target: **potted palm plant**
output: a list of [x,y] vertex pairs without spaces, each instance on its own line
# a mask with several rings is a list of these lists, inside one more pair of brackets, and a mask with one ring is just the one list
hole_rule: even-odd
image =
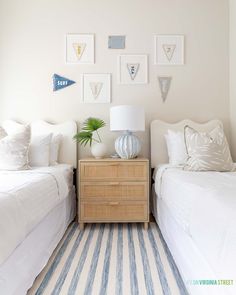
[[98,118],[94,118],[90,117],[90,118],[86,119],[83,123],[81,131],[79,133],[75,134],[74,139],[83,146],[86,146],[88,143],[90,146],[92,155],[96,158],[101,158],[105,156],[107,150],[106,146],[102,141],[98,130],[104,127],[105,127],[106,123],[102,120]]

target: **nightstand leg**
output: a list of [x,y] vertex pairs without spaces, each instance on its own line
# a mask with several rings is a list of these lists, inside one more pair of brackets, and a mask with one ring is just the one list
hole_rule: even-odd
[[84,223],[80,222],[79,225],[80,230],[84,230]]
[[144,229],[147,230],[148,230],[148,222],[145,222],[144,225]]

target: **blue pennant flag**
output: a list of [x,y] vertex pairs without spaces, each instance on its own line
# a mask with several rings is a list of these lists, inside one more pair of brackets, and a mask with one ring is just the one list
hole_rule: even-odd
[[68,79],[64,77],[60,76],[56,74],[54,74],[53,77],[53,91],[56,91],[62,89],[71,85],[77,82]]

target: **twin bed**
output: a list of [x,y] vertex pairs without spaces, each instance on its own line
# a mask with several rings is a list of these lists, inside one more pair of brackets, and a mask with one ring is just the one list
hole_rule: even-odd
[[236,172],[200,172],[184,171],[182,167],[175,166],[167,164],[168,160],[167,150],[165,140],[165,135],[168,130],[181,131],[183,132],[184,126],[188,125],[197,130],[207,132],[211,130],[220,123],[216,120],[203,124],[197,124],[191,121],[187,120],[174,124],[168,124],[157,120],[152,122],[151,127],[151,164],[154,169],[153,179],[154,183],[152,187],[152,212],[159,226],[163,236],[170,250],[177,265],[188,290],[191,295],[207,295],[212,294],[217,295],[232,294],[236,294],[236,176]]
[[[62,138],[59,155],[59,164],[52,166],[35,168],[23,171],[0,171],[0,282],[0,293],[10,295],[25,295],[36,277],[46,264],[53,251],[63,236],[68,226],[75,216],[76,212],[76,206],[75,189],[73,183],[73,168],[76,168],[77,162],[77,152],[76,143],[72,140],[73,136],[77,131],[77,127],[76,123],[72,121],[57,125],[49,124],[43,121],[38,121],[31,124],[31,130],[44,134],[61,132]],[[17,124],[13,122],[7,122],[10,124]]]
[[[205,124],[198,124],[187,120],[174,124],[169,124],[156,120],[151,123],[151,165],[154,169],[152,191],[151,209],[182,276],[190,295],[219,295],[236,294],[236,172],[195,172],[185,171],[180,167],[167,164],[168,159],[165,136],[168,130],[183,131],[184,126],[188,125],[200,131],[210,131],[220,122],[215,120]],[[39,120],[31,125],[32,130],[37,130],[42,133],[53,132],[60,132],[63,136],[59,157],[59,165],[14,172],[0,171],[0,293],[10,295],[25,295],[36,277],[46,264],[53,251],[63,236],[70,222],[74,219],[76,210],[75,199],[75,189],[73,183],[73,170],[77,165],[77,154],[76,145],[72,138],[77,131],[76,122],[69,122],[58,125],[52,125]]]

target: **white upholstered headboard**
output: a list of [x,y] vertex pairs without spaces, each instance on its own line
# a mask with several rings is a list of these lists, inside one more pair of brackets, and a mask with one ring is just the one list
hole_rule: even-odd
[[199,131],[203,131],[207,132],[212,130],[215,127],[220,124],[222,125],[222,122],[218,120],[212,120],[208,122],[204,123],[197,123],[190,120],[185,120],[175,123],[169,123],[159,120],[155,120],[151,122],[150,130],[151,134],[151,167],[154,168],[159,164],[169,163],[168,162],[168,157],[167,148],[165,140],[165,134],[167,134],[168,129],[170,129],[176,131],[184,131],[184,127],[187,125]]
[[[38,120],[40,121],[35,121],[31,123],[31,130],[32,134],[42,134],[53,133],[57,134],[59,133],[63,135],[62,141],[60,146],[59,157],[59,163],[64,163],[72,165],[75,169],[77,166],[77,143],[73,140],[73,136],[77,133],[77,125],[75,121],[68,121],[63,123],[57,124],[52,124],[42,120]],[[12,120],[8,120],[3,122],[2,126],[7,130],[8,129],[17,128],[23,125]]]

